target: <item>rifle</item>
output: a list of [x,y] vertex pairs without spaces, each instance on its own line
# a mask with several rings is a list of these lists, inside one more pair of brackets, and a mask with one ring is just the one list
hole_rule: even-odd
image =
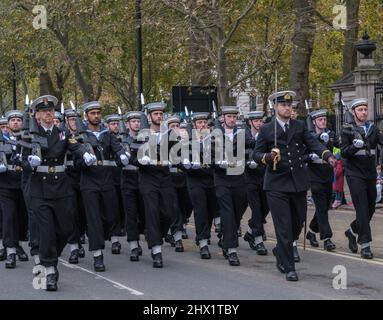
[[130,153],[129,140],[129,131],[126,126],[123,119],[122,114],[121,108],[119,106],[118,108],[118,114],[120,115],[119,126],[119,133],[118,137],[123,147],[126,152]]
[[4,144],[4,140],[2,132],[0,130],[0,164],[2,164],[6,165],[7,164],[6,153],[5,155]]
[[219,120],[219,117],[216,105],[214,100],[212,101],[213,111],[214,127],[216,129],[222,129],[222,126]]
[[[83,122],[82,121],[80,115],[76,117],[76,136],[80,137],[81,141],[83,144],[87,152],[92,154],[95,155],[95,153],[92,145],[89,140],[87,133],[87,129]],[[72,107],[73,109],[73,104]]]
[[[6,141],[2,141],[3,143],[11,145],[18,146],[28,149],[33,150],[35,147],[33,143],[29,143],[22,140],[8,140]],[[41,137],[36,139],[41,139],[42,147],[44,148],[48,148],[47,142],[47,140]]]
[[309,132],[315,132],[315,129],[313,125],[313,121],[310,115],[310,110],[311,108],[307,100],[305,100],[305,104],[307,112],[306,123],[307,128]]
[[141,119],[141,124],[140,129],[148,129],[150,127],[147,116],[147,111],[145,107],[145,101],[144,96],[141,92],[141,105],[142,107],[140,111],[142,112]]
[[189,112],[187,106],[185,106],[186,121],[187,125],[187,132],[190,138],[191,136],[192,138],[192,128],[193,130],[191,119],[191,115],[189,115]]

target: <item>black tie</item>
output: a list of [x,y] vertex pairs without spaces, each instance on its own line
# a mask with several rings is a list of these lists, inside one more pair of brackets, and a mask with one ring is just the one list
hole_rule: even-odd
[[46,133],[47,136],[50,136],[51,134],[51,130],[47,130]]
[[285,127],[285,132],[286,136],[288,136],[289,130],[289,125],[287,123],[283,126]]

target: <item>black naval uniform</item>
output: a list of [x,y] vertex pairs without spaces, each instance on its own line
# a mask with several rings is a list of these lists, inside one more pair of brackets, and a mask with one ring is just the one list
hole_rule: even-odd
[[[245,164],[242,158],[242,170],[235,164],[236,170],[240,170],[239,174],[231,175],[227,175],[227,169],[222,169],[215,158],[214,161],[214,179],[216,195],[220,210],[223,239],[223,243],[224,255],[227,249],[234,249],[238,247],[238,230],[240,226],[240,222],[248,204],[247,199],[246,187],[244,175],[244,170]],[[237,140],[238,129],[235,127],[233,130],[233,146],[234,156],[236,156],[237,148]],[[225,146],[225,139],[230,139],[225,134],[225,129],[222,128],[223,136],[223,146]],[[212,157],[215,156],[216,139],[213,148]],[[223,147],[223,151],[225,154],[225,147]]]
[[124,154],[124,150],[117,140],[116,136],[105,130],[100,131],[99,138],[92,132],[89,129],[86,133],[86,140],[92,147],[97,160],[96,164],[92,166],[83,165],[81,172],[80,187],[82,194],[84,207],[86,214],[87,227],[90,251],[103,250],[105,247],[105,240],[113,236],[119,236],[121,228],[119,221],[119,216],[118,199],[115,188],[112,168],[116,166],[115,157]]
[[[0,206],[2,210],[3,242],[3,247],[16,249],[19,245],[19,240],[26,241],[25,236],[22,235],[23,231],[20,226],[25,225],[25,219],[21,217],[27,217],[27,213],[22,191],[21,184],[22,169],[20,159],[15,157],[20,151],[19,147],[9,145],[2,142],[0,146],[3,150],[0,154],[1,156],[2,152],[5,156],[1,161],[5,160],[6,172],[0,174]],[[15,266],[16,251],[8,259],[6,263],[6,268],[14,268]],[[12,139],[12,137],[10,138],[4,136],[4,139]],[[18,139],[20,138],[14,138],[14,140]]]
[[[201,240],[210,240],[211,236],[211,229],[214,217],[216,217],[219,210],[214,184],[214,169],[209,164],[205,163],[203,156],[204,150],[208,151],[207,146],[203,141],[198,141],[194,140],[195,145],[190,145],[191,149],[199,150],[199,157],[195,158],[191,157],[190,160],[192,164],[195,162],[199,162],[199,166],[193,168],[192,166],[186,171],[187,175],[187,185],[193,208],[196,232],[196,241],[197,246]],[[201,258],[206,259],[210,258],[210,253],[201,251]]]
[[[353,233],[358,235],[358,243],[362,245],[372,241],[370,222],[375,211],[376,191],[376,178],[377,178],[375,153],[378,144],[383,145],[383,135],[373,123],[367,123],[368,128],[366,133],[364,128],[352,123],[343,127],[341,134],[341,154],[344,159],[345,173],[348,185],[350,189],[352,199],[356,212],[356,219],[351,224],[351,229]],[[362,139],[366,145],[362,148],[358,149],[353,144],[353,139]]]
[[39,235],[39,252],[41,264],[46,267],[56,267],[58,263],[58,258],[66,244],[73,227],[72,203],[70,200],[73,195],[68,179],[64,171],[64,164],[65,156],[67,149],[81,157],[85,153],[85,149],[81,145],[71,138],[68,131],[53,126],[52,131],[46,130],[41,126],[39,126],[39,136],[47,138],[49,148],[41,150],[41,165],[33,170],[27,161],[25,164],[27,170],[32,170],[29,187],[31,206],[38,225]]
[[[81,249],[81,237],[85,235],[86,229],[86,216],[82,196],[80,189],[80,179],[81,175],[82,159],[75,157],[72,153],[68,152],[66,158],[66,173],[70,182],[70,184],[73,190],[73,195],[72,199],[73,203],[72,206],[74,226],[73,227],[72,232],[68,239],[68,243],[74,245],[78,245]],[[77,264],[78,259],[74,258],[73,262]]]
[[[309,186],[309,179],[304,157],[305,147],[314,152],[326,160],[331,156],[330,152],[312,136],[306,128],[304,123],[296,120],[289,120],[289,124],[286,133],[279,123],[275,124],[276,119],[273,117],[272,121],[262,126],[256,143],[256,147],[254,151],[253,157],[256,162],[267,164],[266,172],[264,180],[264,189],[267,194],[267,198],[274,224],[277,240],[277,245],[273,252],[276,256],[278,265],[280,270],[288,274],[295,270],[293,250],[293,241],[297,240],[301,232],[307,211],[307,201],[306,197]],[[277,129],[277,147],[280,151],[281,155],[281,159],[277,165],[276,171],[273,170],[273,166],[268,155],[275,146],[274,143],[275,125]]]
[[[122,193],[123,209],[125,213],[125,227],[127,235],[127,241],[130,242],[136,241],[138,242],[140,234],[144,234],[145,224],[145,218],[144,203],[139,188],[139,168],[132,164],[130,164],[122,169],[120,184],[121,192]],[[128,143],[132,150],[134,140],[130,135],[128,138]],[[139,259],[136,253],[133,258],[131,255],[131,260],[135,261]]]
[[[320,233],[320,240],[331,239],[333,235],[329,221],[328,215],[328,211],[331,205],[332,199],[332,187],[334,171],[332,166],[320,159],[314,161],[307,156],[308,170],[310,178],[311,190],[312,196],[315,206],[315,213],[308,227],[315,233]],[[315,138],[329,150],[331,150],[335,147],[339,147],[339,140],[333,131],[327,129],[323,131],[329,135],[329,141],[326,143],[320,139],[320,134],[312,133]]]
[[171,171],[173,184],[177,193],[179,216],[176,223],[175,222],[176,227],[171,228],[173,232],[176,228],[177,231],[183,230],[183,226],[187,223],[191,215],[193,209],[190,197],[188,191],[187,187],[186,174],[181,168],[174,167],[169,170]]
[[123,207],[123,202],[121,188],[121,166],[111,167],[114,182],[115,192],[117,196],[118,200],[117,204],[118,208],[118,217],[120,229],[119,235],[121,236],[125,236],[125,231],[126,233],[125,226],[126,225],[125,218],[125,213]]
[[251,237],[247,236],[249,243],[255,247],[254,238],[259,237],[264,237],[265,235],[264,225],[266,222],[266,218],[269,212],[269,208],[265,191],[263,189],[264,178],[266,169],[266,166],[262,164],[258,164],[256,168],[250,168],[250,161],[253,161],[252,157],[256,142],[256,137],[252,133],[250,129],[247,129],[245,138],[246,140],[246,161],[245,178],[247,190],[247,196],[250,208],[251,208],[251,217],[248,224],[252,232]]
[[[161,139],[160,143],[157,143],[157,154],[156,163],[146,164],[142,164],[138,158],[137,149],[132,154],[132,158],[133,164],[139,167],[139,190],[144,201],[145,211],[146,240],[148,244],[148,248],[151,249],[155,246],[161,246],[163,243],[163,239],[167,232],[172,222],[177,215],[176,207],[177,195],[173,183],[171,174],[169,168],[169,163],[160,163],[160,145],[164,139]],[[172,144],[169,140],[167,153],[171,148]],[[137,144],[142,144],[148,141],[149,137],[145,142],[141,141],[136,141]],[[151,135],[157,135],[156,140],[159,134],[167,134],[165,133],[151,133]],[[158,264],[163,265],[162,262]]]

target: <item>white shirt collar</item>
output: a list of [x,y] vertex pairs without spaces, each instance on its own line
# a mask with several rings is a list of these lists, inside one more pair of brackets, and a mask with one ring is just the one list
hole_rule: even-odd
[[53,131],[54,126],[53,124],[50,128],[46,128],[42,125],[41,125],[45,132],[47,132],[49,129],[52,133]]
[[290,119],[286,122],[284,122],[277,117],[276,118],[276,119],[279,124],[283,130],[284,132],[285,130],[285,124],[287,124],[290,128]]

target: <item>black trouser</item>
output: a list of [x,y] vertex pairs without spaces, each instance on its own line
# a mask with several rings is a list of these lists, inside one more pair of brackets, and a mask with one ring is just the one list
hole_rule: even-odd
[[215,188],[191,187],[189,191],[190,196],[193,207],[195,224],[196,232],[196,240],[197,244],[200,240],[206,239],[210,239],[211,235],[211,228],[213,220],[218,209],[218,205],[215,192]]
[[82,191],[83,202],[86,214],[87,227],[89,243],[89,251],[101,250],[105,248],[105,240],[110,238],[110,236],[118,236],[120,232],[118,205],[117,206],[118,199],[114,187],[109,190],[104,191],[88,190]]
[[[173,215],[171,221],[170,230],[172,235],[179,231],[182,231],[185,217],[184,211],[181,209],[182,205],[180,203],[180,197],[178,196],[178,192],[177,188],[174,188],[175,196],[175,197],[173,201]],[[186,191],[187,193],[187,188]]]
[[293,251],[293,241],[298,240],[300,233],[301,233],[307,212],[307,192],[292,193],[273,191],[267,191],[267,198],[273,220],[277,241],[277,252],[286,271],[289,272],[295,270]]
[[125,228],[126,224],[126,217],[123,204],[122,193],[121,189],[119,185],[115,185],[115,190],[118,200],[118,216],[120,228],[120,235],[126,232]]
[[372,218],[375,211],[375,203],[377,194],[376,187],[376,179],[369,180],[353,177],[347,177],[347,181],[351,194],[353,204],[356,211],[356,219],[351,224],[352,231],[356,234],[358,234],[358,243],[361,244],[372,242],[372,238],[370,225],[370,221]]
[[172,187],[164,187],[158,188],[152,187],[146,188],[146,186],[140,186],[140,191],[144,201],[145,211],[146,235],[146,239],[148,243],[148,247],[150,250],[153,246],[162,245],[163,243],[163,238],[170,226],[177,216],[174,203],[177,198],[175,189]]
[[180,211],[181,209],[182,219],[182,224],[186,224],[191,215],[193,208],[188,189],[186,186],[181,188],[176,188],[177,195],[179,207]]
[[31,256],[38,255],[39,253],[39,232],[38,223],[36,219],[36,217],[32,209],[31,204],[31,198],[29,194],[29,190],[25,187],[23,189],[24,200],[26,205],[28,215],[29,235],[29,242],[30,252]]
[[309,227],[312,231],[316,233],[320,232],[320,239],[322,240],[333,237],[333,234],[329,222],[328,211],[332,201],[332,183],[323,183],[311,182],[311,190],[312,196],[315,206],[315,213],[310,223]]
[[67,242],[67,240],[72,230],[73,224],[73,215],[71,211],[72,202],[70,200],[70,196],[66,198],[54,199],[49,199],[31,198],[31,207],[34,213],[38,225],[40,242],[39,243],[39,253],[41,264],[46,267],[57,266],[58,262],[58,258],[61,254]]
[[25,215],[26,211],[23,195],[21,189],[0,189],[0,205],[2,212],[3,240],[3,247],[11,247],[13,248],[19,245],[19,240],[25,240],[20,238],[20,224],[23,223],[25,224],[25,221],[21,221],[21,215]]
[[267,201],[266,193],[263,190],[262,185],[256,184],[247,184],[247,194],[249,205],[252,211],[250,220],[248,222],[250,228],[251,228],[253,237],[257,237],[265,235],[264,227],[263,226],[266,222],[266,217],[269,212],[269,207]]
[[246,210],[248,203],[247,204],[246,186],[224,186],[220,185],[215,187],[216,193],[217,201],[219,205],[221,217],[221,221],[223,236],[223,248],[227,249],[232,248],[238,248],[238,229],[240,225],[241,218]]
[[122,194],[123,208],[124,208],[126,225],[125,226],[127,234],[127,242],[139,240],[139,234],[142,234],[144,232],[145,224],[145,220],[144,203],[141,195],[138,189],[121,189]]
[[72,185],[73,190],[74,194],[72,198],[72,208],[74,225],[71,233],[68,240],[68,244],[80,244],[80,236],[85,235],[86,225],[86,215],[84,206],[80,189],[78,185]]

